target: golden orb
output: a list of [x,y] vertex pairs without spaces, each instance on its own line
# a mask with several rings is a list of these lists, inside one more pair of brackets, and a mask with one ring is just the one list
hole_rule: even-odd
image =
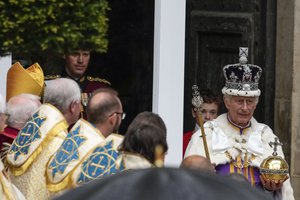
[[274,156],[270,156],[264,160],[263,161],[260,166],[260,173],[264,175],[267,179],[271,180],[276,181],[284,180],[288,175],[289,171],[289,167],[287,162],[281,157],[276,155],[272,155]]

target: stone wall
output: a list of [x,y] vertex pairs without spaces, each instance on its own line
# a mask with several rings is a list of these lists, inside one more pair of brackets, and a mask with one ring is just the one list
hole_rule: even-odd
[[300,134],[299,130],[300,126],[300,0],[277,0],[277,18],[276,53],[276,68],[275,103],[275,132],[284,144],[283,149],[290,164],[290,172],[292,184],[294,191],[295,200],[300,200],[300,192],[298,188],[300,188],[300,161],[299,157],[300,145]]
[[300,190],[299,192],[300,184],[300,134],[299,130],[300,126],[300,0],[295,0],[294,7],[295,8],[294,13],[294,43],[293,50],[294,48],[293,55],[293,81],[292,98],[292,102],[291,106],[292,114],[291,113],[292,119],[291,124],[292,130],[291,134],[292,138],[291,143],[291,167],[292,181],[295,192],[296,199],[300,199]]

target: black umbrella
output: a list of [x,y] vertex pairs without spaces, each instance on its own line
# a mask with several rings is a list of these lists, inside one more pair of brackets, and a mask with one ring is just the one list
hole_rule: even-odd
[[93,200],[99,199],[100,200],[163,200],[218,200],[222,199],[235,200],[253,200],[272,199],[266,194],[251,187],[250,184],[234,180],[218,175],[210,173],[184,169],[170,168],[151,168],[153,169],[130,170],[88,183],[66,193],[58,198],[57,200],[65,200],[70,199],[74,200],[78,199]]

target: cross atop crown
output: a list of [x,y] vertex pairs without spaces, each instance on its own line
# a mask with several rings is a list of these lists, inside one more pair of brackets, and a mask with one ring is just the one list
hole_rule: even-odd
[[248,48],[246,47],[240,47],[239,50],[239,55],[240,59],[239,57],[239,62],[242,64],[246,64],[248,60],[247,61],[248,53]]

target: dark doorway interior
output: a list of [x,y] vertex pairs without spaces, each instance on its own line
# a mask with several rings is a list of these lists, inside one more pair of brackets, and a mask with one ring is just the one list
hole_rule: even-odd
[[107,54],[94,54],[93,57],[92,67],[93,73],[98,75],[111,81],[112,87],[118,90],[123,104],[123,109],[127,114],[127,115],[121,126],[120,133],[125,133],[127,127],[132,120],[139,112],[152,110],[152,91],[153,69],[154,14],[154,0],[133,0],[129,1],[125,0],[109,0],[111,9],[109,13],[109,30],[108,34],[109,42],[109,48]]
[[[109,45],[107,53],[103,54],[96,53],[92,53],[90,63],[88,70],[88,74],[106,79],[111,82],[113,88],[117,90],[123,105],[123,110],[127,114],[120,127],[120,134],[124,134],[128,126],[133,119],[139,112],[152,110],[152,91],[153,69],[153,52],[154,30],[154,0],[109,0],[109,4],[111,9],[108,13],[109,23],[108,35]],[[44,74],[60,74],[61,69],[64,62],[61,57],[56,60],[43,66]]]

